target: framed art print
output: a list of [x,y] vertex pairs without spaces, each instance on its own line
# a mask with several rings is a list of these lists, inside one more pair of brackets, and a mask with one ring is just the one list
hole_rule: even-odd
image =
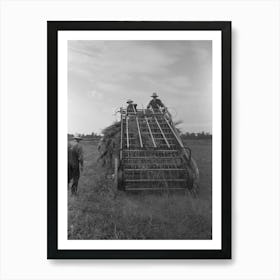
[[48,33],[48,259],[231,259],[231,22],[136,22],[48,21]]

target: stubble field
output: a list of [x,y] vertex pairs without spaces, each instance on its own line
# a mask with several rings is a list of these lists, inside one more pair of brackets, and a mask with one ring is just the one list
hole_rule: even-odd
[[197,162],[200,172],[200,189],[198,197],[195,198],[184,192],[170,193],[132,193],[117,191],[113,185],[113,181],[97,160],[99,156],[96,142],[81,142],[84,150],[84,170],[80,178],[77,196],[72,196],[70,191],[68,191],[68,239],[211,239],[212,235],[212,140],[188,140],[184,143],[191,148],[193,156]]

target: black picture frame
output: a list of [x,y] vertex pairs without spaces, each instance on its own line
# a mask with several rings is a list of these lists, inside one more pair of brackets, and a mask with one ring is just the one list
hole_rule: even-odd
[[[47,166],[48,178],[47,203],[47,258],[50,259],[231,259],[231,21],[190,21],[184,22],[164,21],[160,22],[154,21],[131,21],[127,22],[123,21],[116,22],[110,21],[47,21],[47,86],[48,98],[47,102],[48,124],[47,138],[48,144],[48,162]],[[220,30],[222,35],[222,132],[222,234],[222,246],[221,250],[59,250],[58,247],[58,177],[58,145],[57,141],[58,137],[58,30],[168,30],[172,31],[181,30]]]

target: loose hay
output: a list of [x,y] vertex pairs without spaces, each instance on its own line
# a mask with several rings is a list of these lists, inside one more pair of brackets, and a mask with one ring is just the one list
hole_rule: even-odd
[[100,141],[98,146],[98,150],[100,154],[98,158],[98,161],[100,161],[102,166],[108,170],[108,171],[113,169],[113,158],[119,155],[120,147],[120,139],[121,135],[120,131],[121,129],[121,125],[120,121],[118,121],[106,128],[102,131],[103,136]]

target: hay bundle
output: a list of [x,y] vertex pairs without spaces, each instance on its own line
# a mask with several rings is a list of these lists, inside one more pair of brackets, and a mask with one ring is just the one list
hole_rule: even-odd
[[119,155],[120,145],[120,137],[121,125],[120,121],[114,123],[102,131],[103,136],[100,141],[99,144],[98,149],[100,154],[98,160],[101,161],[102,166],[110,170],[113,168],[113,158]]

